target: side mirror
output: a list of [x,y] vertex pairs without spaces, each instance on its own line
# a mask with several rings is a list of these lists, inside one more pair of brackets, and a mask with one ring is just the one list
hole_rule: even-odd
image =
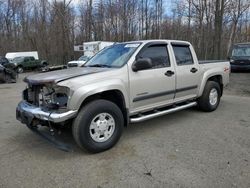
[[132,68],[132,70],[135,72],[142,70],[144,70],[152,68],[152,62],[150,58],[142,58],[137,60],[133,63]]

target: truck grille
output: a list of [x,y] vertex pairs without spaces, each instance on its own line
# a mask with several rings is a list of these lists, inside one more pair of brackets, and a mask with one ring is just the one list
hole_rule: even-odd
[[234,65],[250,65],[250,60],[235,60],[235,61],[230,64]]
[[76,63],[72,63],[68,64],[68,67],[77,67],[79,65]]
[[41,86],[32,86],[28,88],[23,91],[23,99],[29,103],[35,105],[35,106],[39,106],[39,102],[40,102],[39,96],[41,88]]

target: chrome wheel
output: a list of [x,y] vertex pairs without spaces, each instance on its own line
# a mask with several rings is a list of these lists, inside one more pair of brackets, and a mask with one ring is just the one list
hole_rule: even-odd
[[115,129],[115,121],[113,117],[108,113],[101,113],[96,116],[95,116],[91,122],[90,127],[90,135],[93,140],[97,142],[104,142],[108,140],[113,134]]
[[212,89],[210,92],[209,97],[209,101],[212,106],[216,105],[218,101],[218,93],[217,89],[213,88]]

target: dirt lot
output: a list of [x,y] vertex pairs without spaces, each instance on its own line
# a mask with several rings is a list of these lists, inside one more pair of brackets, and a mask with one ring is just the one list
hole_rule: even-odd
[[70,136],[69,141],[74,145],[73,152],[65,152],[58,150],[36,135],[15,119],[15,108],[21,97],[21,92],[26,85],[22,82],[22,75],[17,84],[4,84],[0,85],[0,172],[0,187],[33,187],[94,187],[98,188],[107,187],[223,187],[250,187],[250,73],[234,73],[231,77],[231,82],[225,93],[218,110],[212,113],[205,113],[192,109],[165,116],[142,123],[129,126],[125,131],[119,143],[112,149],[103,153],[93,155],[80,150],[74,143]]

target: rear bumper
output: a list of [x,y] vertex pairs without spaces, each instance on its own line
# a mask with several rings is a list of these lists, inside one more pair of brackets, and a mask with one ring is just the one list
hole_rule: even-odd
[[49,121],[54,123],[58,123],[63,122],[76,116],[77,112],[72,110],[61,113],[57,112],[44,110],[36,106],[34,106],[24,101],[21,101],[18,105],[16,109],[16,119],[27,125],[31,125],[32,121],[35,119],[41,120],[44,121]]
[[242,65],[231,64],[231,70],[235,71],[233,70],[238,71],[236,70],[241,71],[250,71],[250,65],[246,65],[242,64]]

